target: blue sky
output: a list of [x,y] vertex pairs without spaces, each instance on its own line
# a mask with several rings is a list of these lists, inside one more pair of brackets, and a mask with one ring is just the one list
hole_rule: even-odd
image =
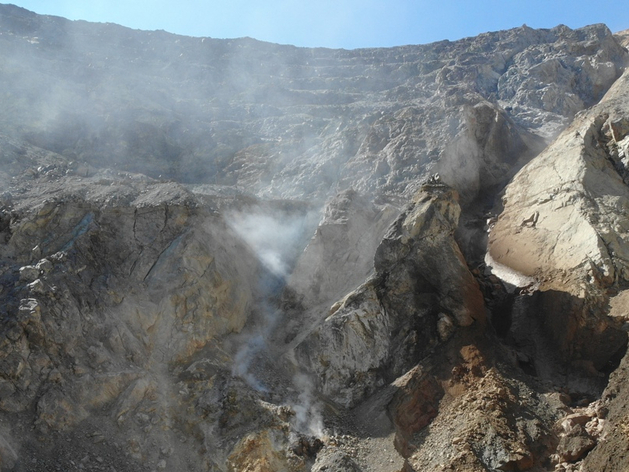
[[51,14],[73,19],[116,23],[136,29],[155,30],[160,29],[179,34],[218,38],[233,38],[247,36],[270,42],[311,47],[328,47],[352,49],[362,47],[384,47],[409,44],[421,44],[445,39],[454,40],[484,32],[511,28],[524,24],[536,28],[548,28],[561,24],[574,28],[596,23],[606,23],[613,32],[629,29],[629,10],[618,1],[546,0],[440,0],[162,0],[16,0],[12,3],[42,14]]

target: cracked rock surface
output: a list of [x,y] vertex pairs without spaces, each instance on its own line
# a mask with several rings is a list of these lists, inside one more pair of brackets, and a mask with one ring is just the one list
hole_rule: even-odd
[[425,45],[355,51],[296,48],[243,39],[192,38],[37,15],[11,5],[0,5],[1,84],[0,151],[0,470],[22,472],[76,471],[287,472],[551,471],[624,470],[629,466],[629,399],[626,352],[629,293],[629,90],[627,32],[614,35],[603,25],[537,30],[525,27]]

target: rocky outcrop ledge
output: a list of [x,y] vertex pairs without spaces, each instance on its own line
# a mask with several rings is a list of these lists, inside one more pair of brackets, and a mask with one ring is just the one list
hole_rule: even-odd
[[343,405],[351,406],[410,369],[438,343],[446,340],[456,328],[484,322],[485,316],[483,299],[478,285],[468,268],[453,236],[458,224],[460,209],[455,191],[440,183],[430,183],[423,186],[406,209],[392,225],[376,252],[374,263],[375,274],[356,289],[334,304],[322,323],[295,349],[297,357],[303,365],[315,374],[322,392]]

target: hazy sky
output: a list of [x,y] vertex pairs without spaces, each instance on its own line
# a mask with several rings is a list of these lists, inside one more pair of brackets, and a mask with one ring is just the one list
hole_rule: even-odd
[[410,44],[420,44],[446,39],[454,40],[488,31],[506,29],[526,24],[535,28],[548,28],[561,24],[574,28],[595,23],[606,23],[613,32],[629,29],[629,9],[617,0],[583,1],[579,0],[311,0],[39,0],[17,0],[12,3],[42,14],[51,14],[73,19],[116,23],[133,28],[149,30],[161,29],[178,34],[219,38],[233,38],[247,36],[276,43],[313,47],[317,46],[338,48],[381,47]]

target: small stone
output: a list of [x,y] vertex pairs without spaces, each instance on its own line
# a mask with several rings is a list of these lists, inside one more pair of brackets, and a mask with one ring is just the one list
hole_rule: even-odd
[[40,258],[42,254],[42,250],[40,246],[38,245],[36,245],[31,251],[31,258],[34,259],[38,259]]
[[60,383],[63,379],[61,372],[57,369],[52,369],[49,374],[48,378],[49,382]]
[[51,271],[53,267],[53,265],[51,261],[47,259],[44,258],[35,266],[39,271],[43,273],[47,273]]
[[20,301],[19,312],[19,320],[23,322],[27,322],[30,320],[36,320],[40,318],[41,312],[41,308],[38,301],[32,297],[28,299],[23,299]]
[[17,325],[15,325],[9,329],[5,332],[5,336],[12,341],[16,341],[21,338],[24,333],[24,332],[21,326]]
[[609,123],[614,141],[619,142],[623,140],[625,136],[629,133],[629,121],[625,117],[620,119],[614,120]]
[[591,420],[594,415],[587,412],[582,412],[578,413],[574,413],[567,416],[562,420],[561,425],[565,432],[569,432],[577,425],[583,426]]
[[42,279],[36,279],[35,281],[29,284],[28,285],[30,291],[37,294],[43,294],[46,292],[44,284],[41,280]]
[[574,462],[582,458],[588,452],[596,446],[596,441],[591,438],[586,432],[582,426],[578,425],[567,435],[562,437],[557,448],[557,453],[559,454],[560,460],[567,462]]
[[28,282],[32,282],[39,278],[40,272],[35,266],[24,266],[19,269],[20,280]]
[[451,337],[455,330],[455,326],[452,320],[449,316],[444,313],[440,313],[438,319],[437,326],[439,337],[442,342],[446,341]]

